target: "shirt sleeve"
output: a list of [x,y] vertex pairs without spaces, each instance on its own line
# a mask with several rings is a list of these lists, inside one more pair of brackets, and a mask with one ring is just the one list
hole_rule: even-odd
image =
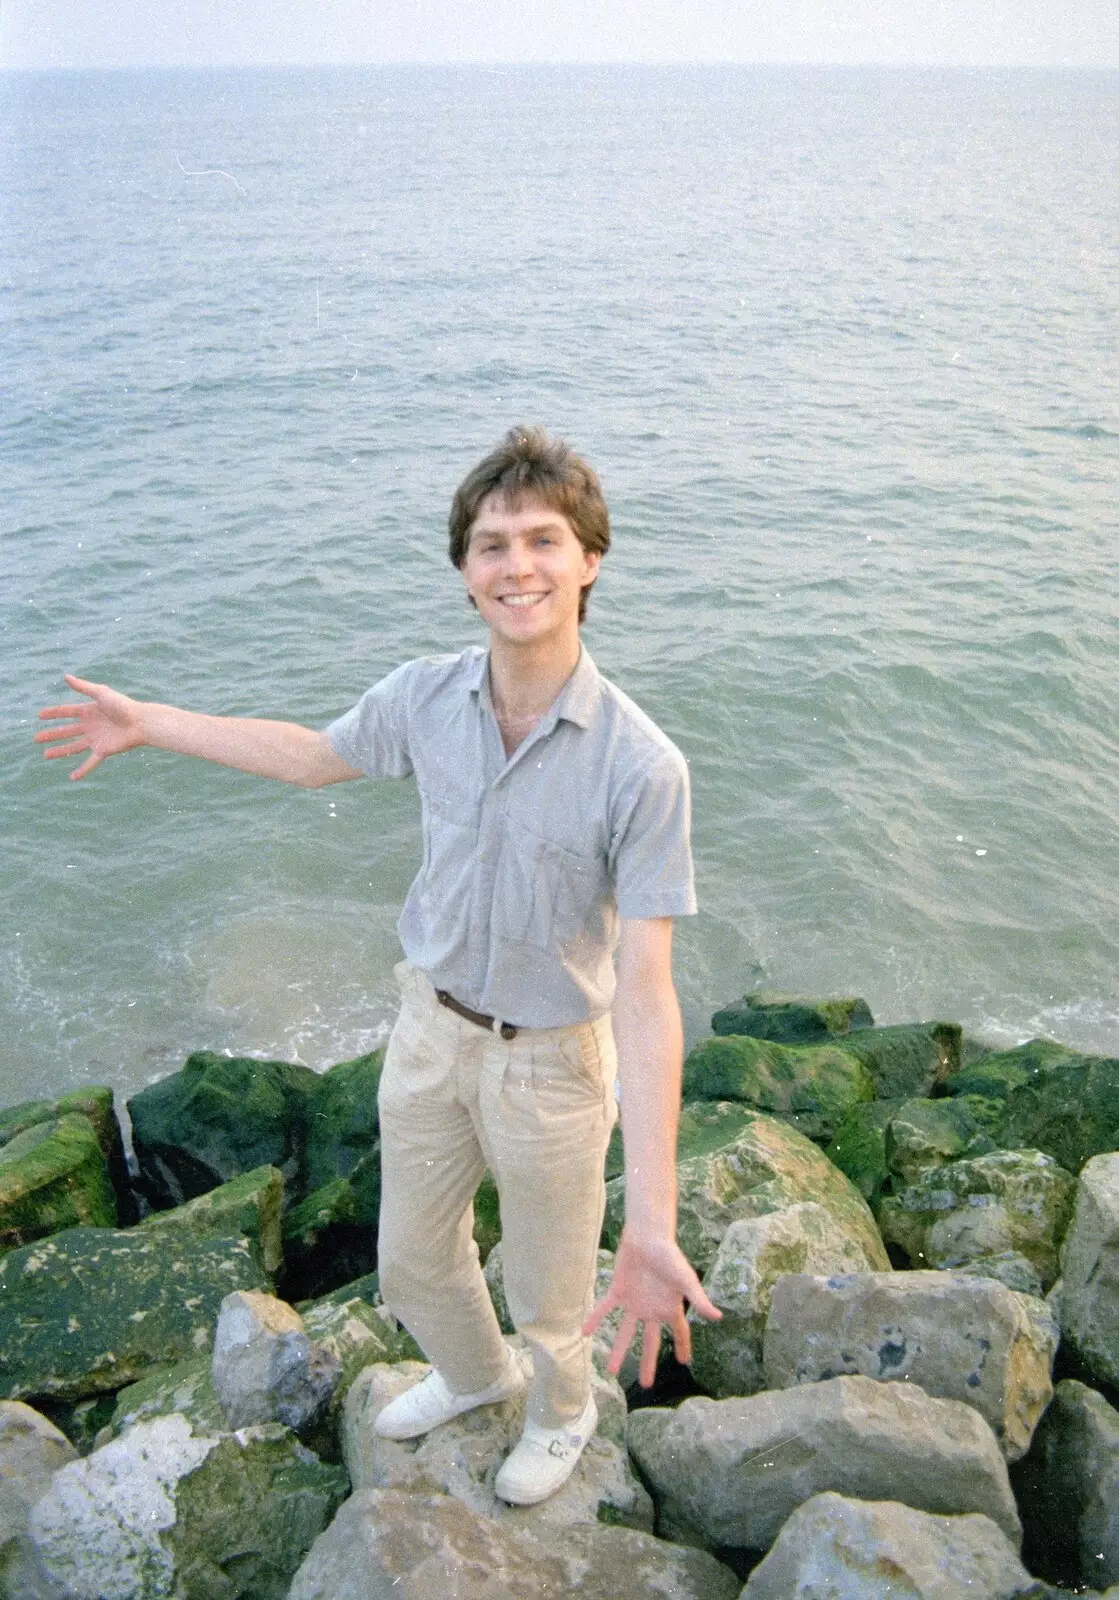
[[402,778],[412,775],[413,768],[408,742],[407,697],[410,663],[398,668],[367,691],[355,706],[327,726],[325,731],[332,748],[348,764],[372,778]]
[[696,914],[697,908],[690,840],[690,784],[687,766],[680,752],[673,748],[662,752],[623,792],[612,832],[608,866],[614,879],[618,914],[623,918],[650,918]]

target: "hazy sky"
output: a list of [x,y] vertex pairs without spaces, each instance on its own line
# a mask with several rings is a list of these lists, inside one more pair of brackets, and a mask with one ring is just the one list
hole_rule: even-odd
[[0,4],[0,62],[5,66],[205,65],[336,62],[693,61],[1072,65],[1119,67],[1119,0],[231,0],[3,0]]

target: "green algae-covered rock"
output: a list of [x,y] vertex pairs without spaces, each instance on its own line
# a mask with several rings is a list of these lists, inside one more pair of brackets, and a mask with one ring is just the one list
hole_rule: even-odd
[[213,1384],[211,1353],[207,1351],[183,1358],[180,1362],[154,1370],[137,1382],[121,1389],[117,1395],[109,1424],[114,1435],[119,1435],[135,1424],[178,1413],[187,1419],[195,1435],[220,1434],[229,1430]]
[[860,1102],[848,1112],[825,1151],[827,1158],[847,1176],[871,1206],[875,1207],[888,1177],[885,1152],[885,1135],[887,1124],[897,1108],[905,1102],[895,1099]]
[[1082,1055],[1070,1061],[1057,1059],[1011,1091],[1000,1133],[1000,1143],[1006,1147],[1036,1148],[1045,1151],[1071,1172],[1079,1172],[1091,1158],[1119,1150],[1119,1058]]
[[975,1096],[963,1096],[953,1099],[908,1099],[895,1109],[884,1130],[884,1151],[888,1172],[894,1188],[907,1187],[919,1181],[923,1173],[958,1159],[967,1159],[992,1152],[997,1147],[988,1130],[1001,1119],[1001,1108],[998,1103]]
[[234,1288],[271,1289],[245,1241],[163,1236],[158,1230],[117,1230],[75,1227],[10,1253],[0,1261],[0,1394],[11,1399],[43,1395],[75,1400],[132,1383],[154,1368],[210,1347],[221,1299]]
[[1070,1171],[1078,1172],[1091,1157],[1119,1149],[1119,1058],[1080,1054],[1052,1040],[1036,1039],[1014,1049],[988,1054],[965,1066],[944,1083],[950,1095],[974,1094],[1005,1102],[1005,1114],[997,1136],[1002,1147],[1042,1149]]
[[[826,1209],[853,1242],[861,1247],[871,1270],[889,1270],[889,1260],[868,1205],[861,1194],[813,1142],[779,1119],[756,1113],[732,1141],[721,1147],[678,1163],[678,1239],[682,1250],[700,1275],[709,1271],[731,1221],[764,1215],[810,1199]],[[624,1218],[624,1177],[607,1184],[607,1209],[602,1241],[605,1249],[616,1249]]]
[[837,1042],[864,1065],[870,1074],[877,1098],[926,1097],[961,1066],[962,1030],[957,1023],[933,1022],[872,1028],[853,1033]]
[[90,1122],[82,1115],[72,1114],[31,1125],[0,1147],[0,1251],[9,1250],[77,1224],[114,1228],[117,1222],[116,1201],[103,1152]]
[[265,1273],[272,1276],[282,1267],[281,1216],[283,1197],[283,1179],[279,1170],[271,1166],[262,1166],[169,1211],[153,1213],[138,1226],[145,1231],[157,1231],[166,1236],[176,1233],[193,1238],[246,1238],[258,1264]]
[[[708,1153],[732,1142],[742,1130],[754,1120],[757,1114],[754,1109],[739,1102],[698,1100],[681,1106],[679,1115],[676,1158],[678,1162]],[[624,1147],[622,1127],[619,1121],[612,1133],[606,1157],[605,1178],[609,1181],[624,1174]]]
[[1006,1100],[1015,1089],[1051,1067],[1080,1059],[1076,1052],[1057,1042],[1038,1038],[1010,1050],[982,1053],[945,1079],[944,1088],[949,1095],[974,1094],[997,1100]]
[[295,1183],[306,1146],[308,1107],[319,1078],[310,1069],[285,1062],[226,1057],[202,1050],[191,1055],[181,1071],[141,1091],[128,1102],[142,1189],[156,1210],[175,1206],[263,1165],[278,1166],[287,1185]]
[[334,1066],[316,1079],[308,1098],[305,1154],[298,1185],[299,1195],[306,1195],[339,1177],[349,1177],[376,1147],[379,1135],[377,1097],[384,1052],[380,1049]]
[[35,1124],[74,1114],[85,1116],[93,1129],[103,1153],[117,1200],[117,1213],[121,1226],[135,1221],[135,1206],[120,1127],[114,1111],[112,1090],[105,1086],[89,1086],[70,1091],[56,1100],[27,1102],[0,1110],[0,1147]]
[[850,1031],[873,1026],[873,1017],[864,1000],[853,997],[830,999],[808,999],[774,991],[758,991],[747,994],[741,1001],[716,1012],[710,1022],[715,1035],[744,1035],[784,1043],[817,1043],[846,1034]]
[[724,1036],[704,1041],[691,1051],[684,1064],[683,1095],[684,1100],[737,1100],[781,1119],[812,1139],[829,1141],[853,1104],[874,1099],[874,1083],[867,1069],[849,1053],[835,1045],[786,1045],[744,1036]]
[[906,1252],[913,1267],[945,1269],[1011,1251],[1021,1253],[1036,1270],[1044,1288],[1049,1289],[1059,1273],[1058,1251],[1070,1221],[1076,1192],[1076,1180],[1051,1157],[1035,1150],[996,1151],[973,1159],[956,1161],[925,1173],[917,1183],[881,1200],[878,1216],[883,1238]]
[[473,1237],[478,1247],[483,1265],[491,1250],[501,1239],[501,1222],[499,1197],[496,1182],[488,1169],[484,1174],[473,1201],[474,1213]]
[[55,1475],[51,1489],[30,1512],[28,1537],[53,1592],[82,1597],[105,1596],[117,1600],[284,1600],[295,1570],[346,1494],[349,1483],[343,1470],[325,1465],[287,1429],[273,1424],[218,1436],[194,1435],[185,1416],[172,1415],[137,1424],[129,1432]]
[[283,1283],[286,1298],[293,1300],[314,1297],[372,1271],[376,1264],[376,1245],[380,1203],[381,1168],[379,1144],[375,1144],[347,1175],[335,1177],[295,1205],[283,1219],[283,1245],[286,1267]]

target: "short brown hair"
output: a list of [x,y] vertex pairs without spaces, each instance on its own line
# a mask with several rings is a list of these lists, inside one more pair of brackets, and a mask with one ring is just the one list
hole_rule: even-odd
[[[524,500],[536,499],[567,518],[585,552],[603,554],[610,548],[610,520],[597,473],[560,438],[551,438],[541,427],[517,425],[509,430],[500,445],[482,460],[461,483],[454,495],[449,520],[449,552],[452,563],[461,569],[466,557],[470,530],[487,496],[499,495],[514,509]],[[585,617],[590,585],[585,586],[580,599],[579,622]]]

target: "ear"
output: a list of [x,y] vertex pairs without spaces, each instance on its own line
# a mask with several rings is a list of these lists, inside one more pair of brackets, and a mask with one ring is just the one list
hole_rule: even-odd
[[581,581],[581,587],[589,587],[597,578],[602,558],[601,552],[584,550],[584,577]]

